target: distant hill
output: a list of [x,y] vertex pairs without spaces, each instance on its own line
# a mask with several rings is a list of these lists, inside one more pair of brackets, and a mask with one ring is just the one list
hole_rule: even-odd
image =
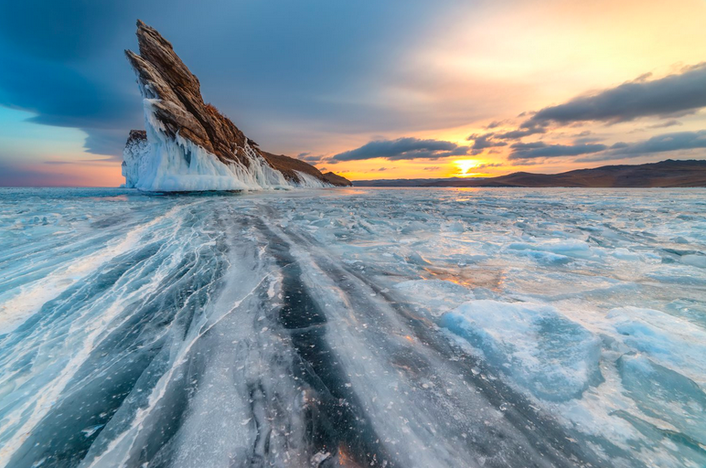
[[396,179],[364,181],[354,181],[353,186],[402,187],[579,187],[608,188],[612,187],[635,188],[664,187],[706,187],[706,160],[667,160],[658,163],[635,165],[620,165],[606,166],[590,169],[582,169],[556,174],[539,174],[524,172],[519,172],[497,177],[487,178],[408,179]]

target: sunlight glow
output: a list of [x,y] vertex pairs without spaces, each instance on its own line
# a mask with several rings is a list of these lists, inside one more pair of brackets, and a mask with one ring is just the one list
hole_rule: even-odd
[[476,160],[463,159],[465,160],[459,160],[453,161],[453,164],[458,167],[459,171],[459,177],[469,177],[474,175],[474,173],[469,173],[469,169],[470,170],[479,165],[479,162]]

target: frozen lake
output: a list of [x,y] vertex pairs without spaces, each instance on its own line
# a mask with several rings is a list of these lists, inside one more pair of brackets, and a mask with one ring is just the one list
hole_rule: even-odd
[[617,466],[701,467],[706,465],[706,190],[702,189],[374,189],[354,188],[223,195],[157,196],[124,189],[0,189],[0,467],[162,467],[349,466],[446,467]]

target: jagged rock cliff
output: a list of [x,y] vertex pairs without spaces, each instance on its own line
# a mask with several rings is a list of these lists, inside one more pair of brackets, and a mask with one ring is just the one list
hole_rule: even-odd
[[229,120],[210,104],[204,103],[200,90],[200,83],[176,54],[171,44],[154,29],[137,20],[137,33],[140,55],[128,50],[126,54],[136,74],[144,105],[146,131],[132,130],[124,151],[123,174],[126,178],[126,186],[155,191],[234,190],[262,189],[292,186],[324,187],[332,185],[343,186],[351,184],[348,180],[332,173],[324,174],[314,167],[300,160],[264,152]]

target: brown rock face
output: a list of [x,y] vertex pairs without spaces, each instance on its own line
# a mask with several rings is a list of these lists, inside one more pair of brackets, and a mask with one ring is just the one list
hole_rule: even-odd
[[146,131],[142,130],[131,130],[126,145],[130,145],[147,139]]
[[289,180],[296,180],[298,177],[296,171],[308,174],[313,176],[320,180],[336,186],[352,186],[351,182],[343,177],[330,172],[326,174],[322,174],[318,169],[303,161],[283,155],[276,155],[268,152],[260,151],[263,156],[270,166],[279,171]]
[[[154,29],[138,20],[137,25],[137,34],[140,54],[127,50],[126,55],[136,73],[143,97],[150,100],[154,117],[158,120],[166,135],[172,138],[180,137],[191,141],[214,155],[224,164],[238,163],[246,168],[250,167],[251,161],[244,148],[249,147],[256,155],[262,158],[273,168],[281,172],[287,180],[297,183],[300,178],[295,170],[312,176],[319,180],[336,185],[350,185],[349,181],[339,176],[330,180],[314,167],[302,161],[284,156],[278,156],[263,152],[258,148],[256,143],[246,137],[233,123],[210,104],[204,103],[201,93],[199,80],[180,59],[173,49],[172,45]],[[140,136],[145,137],[144,132]]]
[[331,184],[337,186],[353,186],[352,182],[345,178],[339,175],[332,172],[328,172],[323,175],[324,179]]

